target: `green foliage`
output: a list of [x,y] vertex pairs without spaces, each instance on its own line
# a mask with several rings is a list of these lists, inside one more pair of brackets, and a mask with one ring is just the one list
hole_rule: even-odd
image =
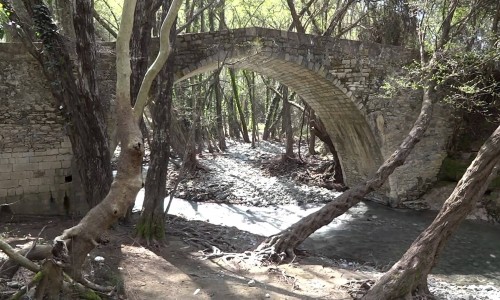
[[500,59],[500,51],[494,47],[483,49],[475,49],[468,51],[457,50],[448,52],[446,56],[438,66],[439,68],[435,78],[446,94],[443,100],[447,103],[458,109],[468,112],[478,113],[486,117],[488,121],[496,122],[500,121],[499,111],[500,107],[500,87],[498,83],[500,79],[500,69],[497,64]]

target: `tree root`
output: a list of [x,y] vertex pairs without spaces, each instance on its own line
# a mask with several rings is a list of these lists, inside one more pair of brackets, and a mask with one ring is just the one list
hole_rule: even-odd
[[102,293],[109,293],[115,290],[115,287],[113,286],[104,286],[96,284],[88,280],[82,276],[78,282],[91,289]]
[[293,246],[288,246],[284,247],[285,239],[283,234],[276,234],[265,239],[257,248],[255,252],[266,250],[270,252],[267,260],[279,263],[289,260],[289,263],[293,263],[296,258],[295,250]]

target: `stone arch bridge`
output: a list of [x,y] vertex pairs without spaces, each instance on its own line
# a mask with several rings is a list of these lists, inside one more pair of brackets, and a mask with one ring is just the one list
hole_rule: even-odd
[[[323,121],[338,151],[346,183],[351,186],[374,173],[379,165],[389,156],[409,131],[420,110],[421,97],[418,92],[408,91],[385,98],[382,87],[386,79],[404,72],[402,67],[411,62],[415,54],[404,48],[254,27],[242,29],[179,35],[177,41],[175,76],[177,81],[224,66],[254,71],[277,80],[298,93],[315,111]],[[71,147],[63,129],[64,125],[37,62],[17,44],[0,44],[0,204],[16,202],[14,210],[20,213],[66,213],[63,203],[75,193],[71,189]],[[392,175],[384,188],[384,193],[392,202],[416,198],[435,179],[442,161],[446,154],[445,146],[451,132],[448,116],[443,109],[437,107],[431,127],[405,164]],[[100,90],[104,97],[112,97],[115,79],[113,50],[100,53],[99,78]]]
[[[399,47],[269,29],[252,27],[248,28],[205,33],[185,34],[177,37],[176,75],[177,81],[224,66],[233,68],[250,70],[276,79],[296,92],[313,108],[323,121],[339,154],[346,184],[352,185],[370,176],[393,151],[409,131],[420,110],[421,94],[409,90],[404,93],[387,97],[382,87],[385,79],[404,73],[403,67],[417,58],[416,52]],[[445,144],[450,133],[447,117],[438,107],[435,119],[425,138],[416,149],[406,165],[400,168],[389,180],[384,192],[393,200],[398,201],[414,198],[427,188],[428,184],[434,181],[445,154]]]

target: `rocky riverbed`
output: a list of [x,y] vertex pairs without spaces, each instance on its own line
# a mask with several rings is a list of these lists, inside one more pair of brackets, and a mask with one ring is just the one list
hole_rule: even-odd
[[[208,171],[202,171],[195,177],[183,181],[175,196],[190,201],[171,213],[183,215],[189,219],[205,220],[215,224],[222,224],[244,230],[261,227],[259,234],[269,234],[290,225],[282,219],[297,220],[302,216],[338,196],[340,192],[317,186],[317,182],[310,184],[303,180],[304,174],[312,178],[319,175],[310,171],[304,166],[285,166],[288,170],[277,175],[270,172],[284,150],[278,143],[261,142],[254,150],[249,144],[235,143],[230,144],[228,152],[221,154],[205,154],[199,161]],[[320,254],[328,256],[334,253],[345,255],[353,251],[359,253],[347,258],[352,264],[370,264],[376,266],[373,270],[375,277],[397,260],[411,242],[432,220],[434,213],[405,211],[400,213],[392,211],[390,216],[383,215],[389,208],[363,204],[364,205],[335,220],[330,224],[346,230],[327,230],[312,237],[304,245]],[[500,234],[500,228],[486,224],[488,235],[484,237],[491,242],[464,240],[475,236],[481,236],[477,231],[483,225],[475,223],[464,229],[466,237],[450,242],[454,248],[443,255],[443,262],[437,267],[438,273],[429,277],[430,290],[440,299],[500,299],[500,281],[498,268],[500,256],[500,240],[494,238],[496,234]],[[319,168],[328,159],[314,158],[306,158],[309,170]],[[372,232],[375,238],[356,236],[370,231],[375,225],[387,230],[380,232]],[[475,256],[469,246],[478,247],[484,246],[486,256]],[[227,212],[223,212],[222,205],[209,207],[212,203],[237,204],[242,206],[226,208]],[[325,246],[331,238],[346,247]],[[349,241],[358,240],[360,247],[350,245]],[[384,237],[393,235],[394,239],[384,242]],[[391,243],[385,251],[380,243]],[[454,255],[456,259],[446,260],[446,255]],[[468,245],[466,250],[459,245]],[[399,244],[399,237],[405,238]],[[461,256],[468,258],[460,261]],[[377,234],[383,238],[377,240]],[[409,227],[412,232],[405,232]],[[399,227],[401,234],[396,233]],[[191,205],[193,213],[189,213]],[[231,210],[235,214],[231,218]],[[373,263],[374,256],[378,260]],[[262,213],[258,207],[262,207]],[[337,244],[332,240],[331,244]]]

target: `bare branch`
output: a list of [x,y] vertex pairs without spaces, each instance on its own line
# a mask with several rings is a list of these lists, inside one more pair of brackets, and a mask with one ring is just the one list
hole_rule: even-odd
[[0,250],[1,250],[8,256],[12,259],[14,260],[20,265],[31,271],[36,272],[40,271],[40,267],[36,264],[16,251],[7,243],[2,239],[0,239]]
[[[182,0],[174,0],[171,5],[167,15],[164,20],[160,32],[160,48],[157,56],[155,60],[149,68],[145,75],[136,99],[136,103],[134,107],[134,113],[136,120],[140,120],[145,106],[147,105],[149,93],[151,87],[154,79],[161,70],[167,59],[171,51],[170,36],[170,30],[175,20],[182,3]],[[130,91],[130,87],[127,87],[127,91]],[[128,99],[128,103],[130,103],[130,99]],[[128,48],[128,41],[127,46]]]
[[215,3],[219,0],[213,0],[195,12],[186,22],[186,23],[179,27],[176,31],[176,33],[180,33],[185,29],[193,22],[194,22],[199,15],[208,8],[212,5],[218,3]]
[[96,21],[105,29],[115,38],[117,38],[118,34],[113,29],[110,25],[107,20],[103,19],[95,9],[93,9],[93,16]]
[[357,0],[347,0],[344,4],[344,5],[337,9],[333,16],[331,21],[327,29],[324,33],[323,36],[331,36],[333,33],[335,29],[342,21],[346,12],[353,3],[357,2]]

